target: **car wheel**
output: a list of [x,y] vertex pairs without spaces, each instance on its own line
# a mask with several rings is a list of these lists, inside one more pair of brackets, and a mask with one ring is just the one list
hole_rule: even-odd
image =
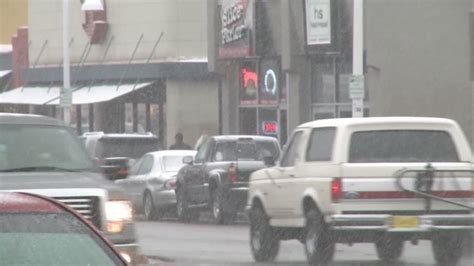
[[272,227],[269,224],[268,218],[260,206],[252,209],[249,216],[250,224],[250,244],[252,253],[255,261],[260,262],[269,262],[274,261],[279,251],[280,242]]
[[377,254],[379,259],[380,259],[385,262],[394,262],[398,260],[401,256],[403,251],[404,243],[405,242],[401,239],[393,237],[381,237],[375,244]]
[[436,261],[438,265],[443,266],[452,266],[457,265],[462,255],[462,251],[463,235],[458,233],[459,234],[440,234],[435,236],[432,240],[432,248],[434,255]]
[[328,263],[332,260],[334,253],[335,248],[335,244],[330,235],[329,229],[322,216],[318,211],[314,210],[309,210],[306,215],[305,240],[304,242],[305,246],[305,251],[307,259],[309,265],[324,265]]
[[176,213],[179,221],[184,222],[193,222],[198,220],[199,218],[199,211],[189,209],[187,204],[186,197],[183,190],[182,189],[178,189],[177,191],[176,189]]
[[212,191],[211,196],[211,207],[212,213],[214,220],[217,224],[228,224],[232,222],[234,216],[223,208],[222,196],[222,192],[218,189],[216,189]]
[[161,217],[161,212],[156,208],[151,194],[149,193],[151,192],[146,192],[143,203],[143,211],[145,216],[147,220],[151,221],[155,220],[159,220]]

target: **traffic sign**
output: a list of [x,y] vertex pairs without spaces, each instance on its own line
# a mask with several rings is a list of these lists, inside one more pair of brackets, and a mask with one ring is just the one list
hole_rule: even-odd
[[352,75],[350,79],[349,88],[349,95],[351,99],[363,99],[365,96],[365,80],[364,75]]

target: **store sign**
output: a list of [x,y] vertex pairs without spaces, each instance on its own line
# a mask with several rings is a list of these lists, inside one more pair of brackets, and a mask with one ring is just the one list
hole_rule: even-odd
[[331,9],[330,0],[306,0],[306,31],[307,45],[312,45],[331,44]]
[[219,53],[219,58],[237,58],[251,55],[251,32],[254,27],[253,8],[254,4],[254,0],[223,0],[221,12],[221,29]]
[[276,121],[264,121],[260,124],[262,124],[262,133],[265,135],[278,135],[278,129],[279,131],[278,122]]
[[280,65],[278,60],[262,60],[260,64],[260,86],[259,84],[260,90],[259,99],[261,104],[270,105],[274,105],[278,104],[278,100],[280,89]]
[[240,72],[241,86],[240,105],[253,105],[257,104],[258,82],[258,77],[255,63],[247,63],[242,65]]

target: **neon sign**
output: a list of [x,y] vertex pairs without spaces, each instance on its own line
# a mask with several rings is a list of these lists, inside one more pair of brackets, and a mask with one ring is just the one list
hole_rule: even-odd
[[257,73],[246,68],[242,68],[241,73],[242,73],[243,81],[243,85],[246,90],[249,84],[249,81],[253,81],[254,86],[256,86],[258,84],[257,81],[258,80]]
[[272,95],[276,95],[277,91],[277,80],[276,75],[274,70],[270,69],[269,68],[266,72],[264,79],[264,88],[267,93],[271,93]]
[[278,122],[276,121],[263,121],[262,124],[262,133],[266,135],[277,135],[278,133]]

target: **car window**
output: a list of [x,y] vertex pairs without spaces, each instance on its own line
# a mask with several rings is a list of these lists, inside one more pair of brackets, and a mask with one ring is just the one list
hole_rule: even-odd
[[202,163],[206,161],[208,153],[209,153],[210,145],[211,141],[210,140],[206,140],[199,148],[196,155],[195,160],[196,163]]
[[162,159],[162,168],[164,172],[176,172],[178,171],[184,166],[183,159],[184,156],[163,156]]
[[150,173],[153,167],[154,160],[152,156],[150,155],[148,155],[144,157],[139,169],[137,175],[144,175]]
[[99,139],[100,153],[100,158],[117,157],[128,157],[136,159],[140,157],[149,152],[157,151],[159,149],[158,144],[158,140],[155,138],[138,138],[134,137],[128,138],[112,138],[107,137]]
[[0,214],[0,256],[2,265],[124,265],[112,251],[103,240],[102,240],[92,231],[74,216],[68,213],[55,214],[45,213],[14,213],[10,214]]
[[307,161],[329,161],[332,159],[333,147],[336,129],[332,127],[330,128],[317,128],[312,130],[307,151],[306,158]]
[[444,131],[416,130],[384,130],[382,131],[366,131],[356,132],[352,134],[350,142],[349,157],[349,162],[354,163],[383,162],[458,162],[459,160],[456,148],[450,135]]
[[16,169],[37,167],[47,169],[60,168],[74,170],[79,170],[92,169],[94,165],[90,157],[86,152],[82,143],[66,128],[55,126],[25,125],[2,125],[0,137],[0,171],[8,171]]
[[143,157],[138,160],[138,161],[134,163],[130,169],[130,175],[134,175],[138,174],[138,172],[142,163],[144,158]]
[[299,147],[303,132],[301,131],[296,131],[293,136],[289,143],[280,163],[280,166],[285,167],[294,166],[295,162],[298,157],[298,147]]
[[273,156],[275,159],[279,157],[279,148],[276,142],[268,140],[257,140],[257,141],[250,139],[251,140],[239,141],[235,141],[217,142],[216,147],[213,159],[215,161],[233,161],[237,160],[258,161],[262,161],[267,156]]

